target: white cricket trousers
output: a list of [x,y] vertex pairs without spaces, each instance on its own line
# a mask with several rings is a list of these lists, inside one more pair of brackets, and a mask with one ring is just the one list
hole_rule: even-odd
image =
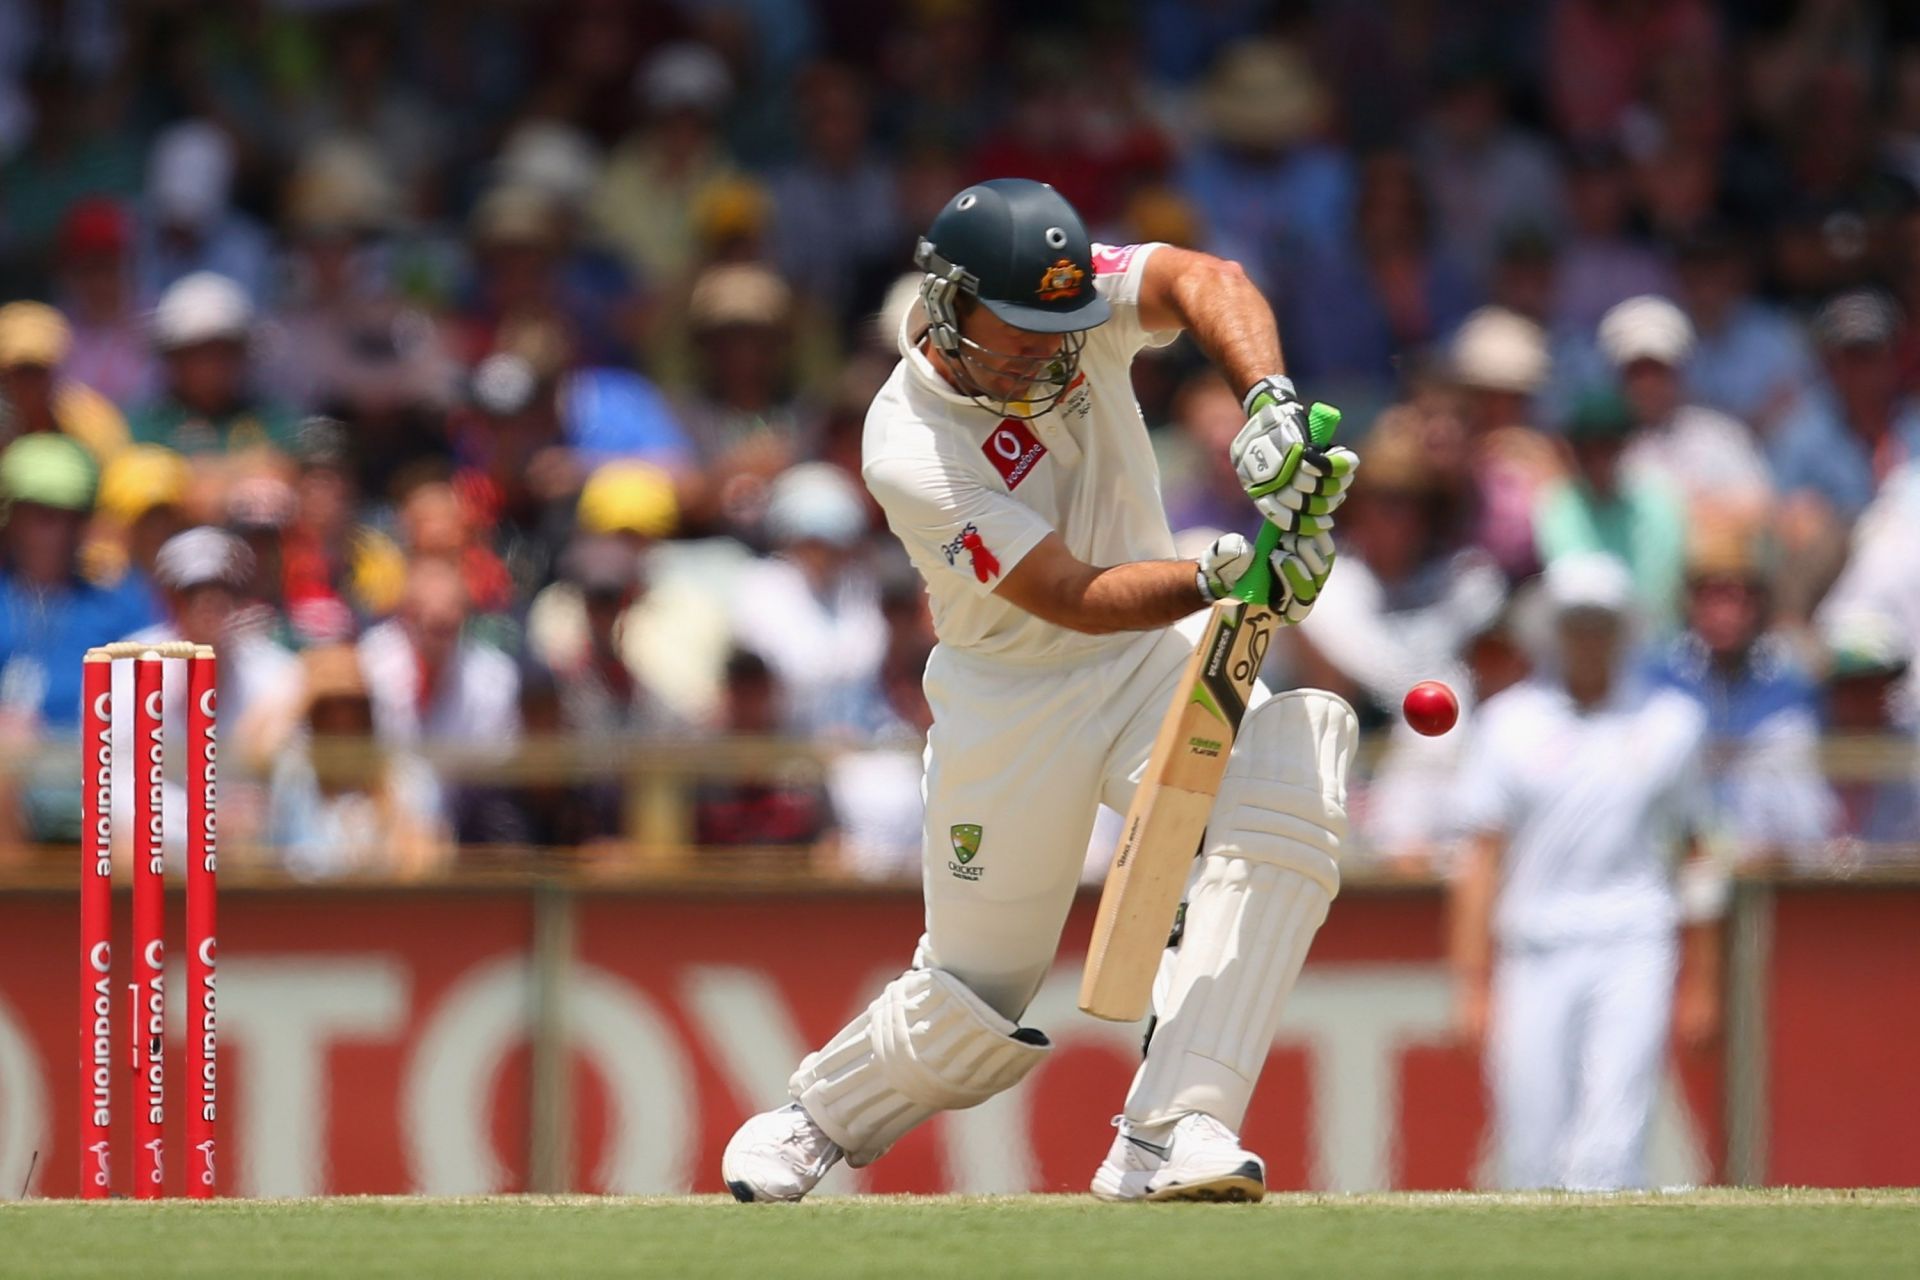
[[940,646],[928,661],[924,685],[934,717],[926,751],[923,868],[927,926],[916,962],[951,972],[999,1013],[1016,1022],[1046,976],[1075,895],[1098,805],[1126,811],[1204,614],[1178,628],[1142,634],[1097,660],[1072,666],[1025,668],[989,663]]
[[1501,1182],[1507,1188],[1621,1189],[1646,1186],[1645,1151],[1667,1045],[1677,965],[1677,941],[1670,933],[1629,938],[1501,948],[1496,958],[1491,994],[1489,1071]]

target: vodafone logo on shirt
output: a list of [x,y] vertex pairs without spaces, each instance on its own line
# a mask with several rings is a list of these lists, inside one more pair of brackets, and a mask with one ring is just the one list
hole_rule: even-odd
[[1132,244],[1115,246],[1095,243],[1092,247],[1093,264],[1097,275],[1110,275],[1124,273],[1142,246],[1138,244]]
[[1017,488],[1046,453],[1045,446],[1040,443],[1024,421],[1007,417],[990,433],[982,447],[985,455],[1010,489]]

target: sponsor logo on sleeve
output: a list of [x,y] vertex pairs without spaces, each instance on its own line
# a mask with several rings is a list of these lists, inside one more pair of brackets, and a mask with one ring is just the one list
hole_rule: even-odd
[[964,553],[968,555],[971,567],[978,581],[984,584],[1000,573],[1000,565],[996,556],[986,546],[975,524],[969,521],[955,538],[942,547],[942,552],[949,566],[957,565],[959,556]]
[[1137,244],[1113,246],[1095,243],[1092,247],[1092,260],[1096,275],[1124,274],[1142,246]]
[[982,447],[983,452],[1010,490],[1018,487],[1047,452],[1024,421],[1014,418],[1006,418],[990,433]]

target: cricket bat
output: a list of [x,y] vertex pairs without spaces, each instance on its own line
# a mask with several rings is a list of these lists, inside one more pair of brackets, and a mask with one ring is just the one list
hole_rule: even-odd
[[[1165,715],[1125,821],[1122,838],[1107,875],[1083,974],[1078,1007],[1095,1017],[1122,1022],[1138,1021],[1148,1012],[1154,979],[1170,936],[1192,863],[1199,849],[1250,694],[1280,620],[1266,605],[1270,590],[1270,555],[1283,535],[1271,522],[1264,522],[1256,540],[1253,565],[1232,596],[1216,602]],[[1310,433],[1317,446],[1330,442],[1339,424],[1338,411],[1316,403],[1310,412]]]

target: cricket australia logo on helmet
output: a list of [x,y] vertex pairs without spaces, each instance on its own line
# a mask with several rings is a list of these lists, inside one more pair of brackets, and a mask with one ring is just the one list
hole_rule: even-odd
[[1062,257],[1043,273],[1037,295],[1041,301],[1049,302],[1077,296],[1079,292],[1086,273],[1068,259]]
[[[963,394],[1002,417],[1035,418],[1049,411],[1073,385],[1088,331],[1110,318],[1111,306],[1090,284],[1094,274],[1091,242],[1077,211],[1049,185],[1026,179],[996,179],[970,186],[947,203],[917,246],[914,262],[925,272],[920,291],[927,322],[926,339],[943,360],[947,376]],[[1021,343],[1021,351],[999,350],[962,332],[976,307],[1018,333],[1052,337],[1040,354],[1031,354],[1033,344]]]

